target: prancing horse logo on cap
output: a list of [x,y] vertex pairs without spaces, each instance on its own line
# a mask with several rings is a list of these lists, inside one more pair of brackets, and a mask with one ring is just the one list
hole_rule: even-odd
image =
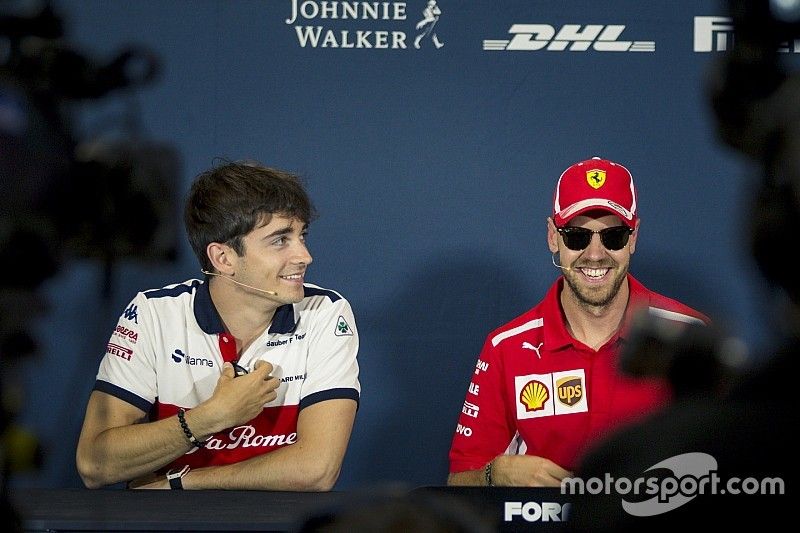
[[597,169],[593,169],[586,172],[586,180],[589,185],[594,188],[598,189],[604,185],[606,177],[606,172],[602,170]]

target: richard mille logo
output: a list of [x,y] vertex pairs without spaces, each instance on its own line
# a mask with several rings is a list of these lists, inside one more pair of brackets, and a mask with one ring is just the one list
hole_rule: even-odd
[[[290,15],[283,21],[294,28],[299,46],[303,48],[370,49],[423,49],[429,41],[436,50],[445,45],[437,33],[442,10],[437,0],[427,0],[423,3],[418,1],[410,9],[421,14],[412,29],[408,14],[409,2],[401,1],[365,1],[291,0]],[[412,44],[410,35],[414,35]]]

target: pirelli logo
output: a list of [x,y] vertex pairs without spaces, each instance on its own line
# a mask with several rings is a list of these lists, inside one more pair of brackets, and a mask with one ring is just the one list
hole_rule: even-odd
[[122,358],[130,362],[133,352],[131,349],[112,343],[108,343],[106,353],[112,355]]

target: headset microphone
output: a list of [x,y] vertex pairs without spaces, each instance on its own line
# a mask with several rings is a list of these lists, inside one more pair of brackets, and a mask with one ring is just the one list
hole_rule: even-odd
[[552,264],[556,267],[561,269],[565,271],[569,271],[573,270],[569,267],[566,267],[556,263],[555,261],[555,257],[557,252],[556,252],[554,253],[553,253],[551,258]]
[[209,276],[218,276],[228,280],[234,283],[250,289],[254,290],[273,296],[278,296],[277,292],[265,290],[239,282],[228,276],[204,270],[201,270],[201,272]]

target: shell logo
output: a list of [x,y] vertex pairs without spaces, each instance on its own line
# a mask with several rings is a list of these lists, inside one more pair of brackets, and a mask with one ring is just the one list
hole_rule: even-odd
[[536,380],[531,380],[521,389],[519,400],[525,407],[527,412],[542,410],[550,395],[548,388],[542,383]]

